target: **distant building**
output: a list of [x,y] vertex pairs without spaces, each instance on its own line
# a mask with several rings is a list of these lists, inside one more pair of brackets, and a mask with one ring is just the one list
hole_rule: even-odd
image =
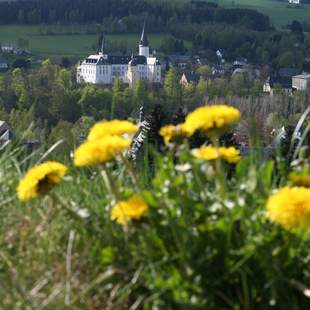
[[8,70],[9,66],[9,65],[4,59],[0,58],[0,71],[4,71]]
[[221,77],[225,75],[226,71],[224,66],[222,65],[213,65],[211,68],[212,75],[214,78],[217,77]]
[[97,55],[91,55],[81,62],[77,69],[77,83],[88,83],[100,85],[112,85],[116,79],[120,79],[125,83],[132,85],[138,80],[142,80],[151,83],[161,83],[161,66],[159,60],[154,56],[150,56],[150,51],[149,44],[145,30],[145,26],[143,29],[139,45],[139,55],[125,56],[113,56],[104,53],[104,41],[103,39],[101,50]]
[[1,51],[4,53],[13,53],[16,48],[15,46],[11,45],[1,45]]
[[287,1],[291,4],[294,4],[299,5],[300,4],[300,0],[289,0]]
[[241,67],[246,66],[248,62],[246,58],[242,57],[239,57],[235,59],[233,63],[234,66],[237,67]]
[[190,70],[192,66],[193,65],[192,60],[190,55],[184,55],[174,54],[168,56],[168,62],[169,66],[177,67],[178,68],[182,70]]
[[0,144],[3,143],[7,142],[12,140],[14,135],[13,136],[13,132],[10,129],[9,125],[5,122],[0,120]]
[[5,54],[12,54],[20,56],[27,56],[31,55],[31,52],[28,50],[19,48],[14,45],[10,44],[5,44],[0,46],[0,51]]
[[292,88],[295,90],[310,90],[310,74],[300,74],[302,75],[297,75],[292,77]]
[[180,84],[184,87],[187,87],[192,84],[197,84],[199,81],[201,77],[200,75],[193,72],[189,72],[187,73],[183,73],[183,74],[180,80]]
[[272,97],[275,89],[280,90],[289,95],[293,94],[292,93],[292,81],[293,80],[279,77],[273,77],[269,76],[263,85],[263,92],[266,93],[270,94]]

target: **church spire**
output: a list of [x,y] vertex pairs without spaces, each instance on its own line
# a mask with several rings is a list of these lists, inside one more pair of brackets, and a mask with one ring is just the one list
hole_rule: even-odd
[[101,49],[101,53],[104,54],[105,44],[105,36],[103,32],[102,36]]
[[[99,49],[99,54],[103,55],[104,54],[105,44],[105,36],[103,32],[102,32],[98,40],[98,44],[99,46],[98,51]],[[100,41],[101,39],[101,43]]]
[[149,44],[146,33],[145,28],[145,21],[143,27],[143,28],[140,41],[140,45],[143,46],[149,46]]

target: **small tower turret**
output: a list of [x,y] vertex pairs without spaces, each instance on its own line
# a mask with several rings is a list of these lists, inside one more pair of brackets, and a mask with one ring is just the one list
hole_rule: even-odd
[[145,22],[143,28],[139,45],[139,55],[142,56],[149,57],[149,44],[146,33],[145,28]]
[[101,38],[101,45],[99,51],[99,55],[103,55],[104,54],[105,44],[105,37],[104,33],[102,33]]
[[133,87],[138,79],[137,66],[137,59],[132,55],[131,59],[128,64],[127,79],[128,77],[129,86],[132,87]]

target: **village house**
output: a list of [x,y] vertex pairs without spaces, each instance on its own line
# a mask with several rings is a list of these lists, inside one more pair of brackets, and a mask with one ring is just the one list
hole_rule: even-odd
[[233,65],[236,67],[242,67],[247,65],[248,63],[247,59],[243,57],[238,57],[234,60]]
[[0,51],[5,54],[13,54],[19,56],[27,56],[31,55],[31,52],[27,50],[19,48],[13,45],[10,44],[0,45]]
[[183,73],[183,74],[180,80],[180,84],[185,88],[191,85],[196,84],[198,83],[201,77],[200,75],[194,72],[186,72],[188,73]]
[[225,75],[226,71],[224,66],[222,65],[213,65],[211,68],[211,70],[213,78],[219,77],[223,77]]
[[297,75],[292,77],[292,88],[295,90],[302,90],[302,91],[306,90],[310,90],[310,74],[300,74],[302,75]]
[[9,69],[9,65],[7,61],[6,61],[2,58],[0,56],[0,71],[5,71]]
[[300,0],[289,0],[287,1],[291,4],[300,5]]
[[263,85],[263,92],[268,94],[271,96],[273,96],[274,92],[274,90],[280,90],[289,95],[293,94],[292,93],[292,80],[284,79],[279,77],[275,77],[269,76]]
[[4,44],[6,45],[1,45],[1,52],[6,53],[13,53],[15,49],[15,48],[14,46],[9,44]]
[[169,55],[167,59],[168,61],[169,66],[172,66],[180,69],[181,70],[191,70],[193,65],[192,57],[190,55],[186,55],[172,54],[174,55]]

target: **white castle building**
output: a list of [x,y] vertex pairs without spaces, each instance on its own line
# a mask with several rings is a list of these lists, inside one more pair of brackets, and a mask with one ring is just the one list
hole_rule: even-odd
[[132,85],[138,80],[142,80],[151,83],[161,83],[161,67],[158,59],[154,55],[150,56],[150,51],[149,44],[145,30],[145,26],[143,29],[139,45],[139,55],[125,56],[113,56],[104,53],[104,43],[102,43],[101,51],[95,55],[91,55],[81,62],[77,69],[77,83],[89,83],[101,85],[109,85],[113,84],[115,80],[119,78],[125,83]]

